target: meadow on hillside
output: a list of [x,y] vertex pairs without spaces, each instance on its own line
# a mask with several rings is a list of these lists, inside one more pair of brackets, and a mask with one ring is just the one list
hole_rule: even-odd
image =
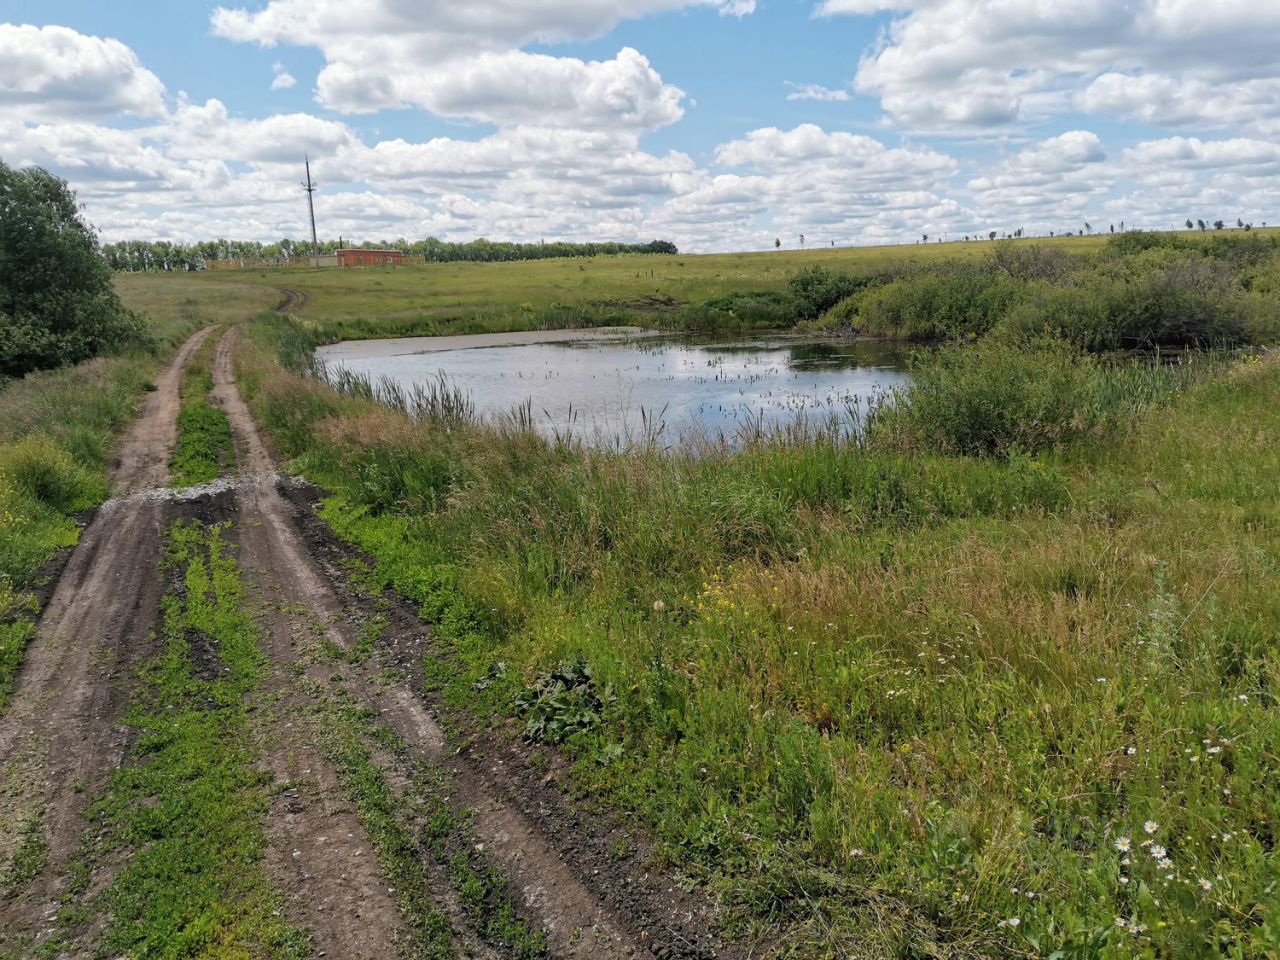
[[[1063,311],[1053,280],[947,260],[878,278],[829,307],[861,319],[896,290],[956,282],[963,302],[981,283],[1026,285],[999,310],[975,311],[917,371],[915,384],[852,442],[829,436],[764,436],[742,450],[596,452],[507,425],[475,423],[447,404],[413,422],[352,383],[343,395],[308,374],[309,351],[350,309],[398,330],[414,273],[321,276],[298,319],[265,314],[247,328],[238,374],[255,412],[294,467],[329,490],[324,518],[376,561],[374,577],[418,603],[452,658],[428,663],[447,701],[478,719],[502,715],[529,741],[557,744],[575,759],[575,790],[638,815],[658,837],[667,863],[722,898],[730,934],[781,944],[783,955],[950,956],[1255,956],[1277,943],[1274,847],[1277,659],[1280,460],[1276,358],[1241,345],[1274,339],[1276,249],[1268,241],[1206,253],[1153,241],[1099,248],[1059,277],[1087,279],[1146,291],[1124,337],[1204,346],[1173,365],[1106,353],[1091,311]],[[719,296],[731,257],[699,273],[700,296]],[[784,269],[770,286],[795,293]],[[522,264],[509,286],[527,292]],[[757,271],[741,289],[767,289]]]

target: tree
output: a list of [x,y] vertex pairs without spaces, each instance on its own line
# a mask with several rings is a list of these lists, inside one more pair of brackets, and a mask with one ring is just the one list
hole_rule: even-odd
[[1245,225],[1243,219],[1238,217],[1237,223],[1237,227],[1243,229]]
[[1207,229],[1207,225],[1203,219],[1197,219],[1196,223],[1198,227],[1202,232]]
[[805,235],[800,233],[799,238],[800,245],[803,249],[805,245]]
[[1219,219],[1219,220],[1214,221],[1215,230],[1223,230],[1225,226],[1224,220]]
[[1093,229],[1089,221],[1084,223],[1085,231],[1091,235]]
[[989,234],[989,238],[992,242],[997,238],[997,231],[993,230]]
[[1192,219],[1188,218],[1185,223],[1185,227],[1189,230],[1193,229],[1194,225]]
[[20,376],[34,370],[77,363],[116,348],[142,332],[142,319],[124,308],[114,290],[110,267],[101,255],[94,229],[81,218],[75,195],[65,182],[39,167],[15,171],[0,160],[0,377]]
[[926,233],[921,236],[923,237],[922,238],[923,242],[927,244],[929,237],[930,236]]

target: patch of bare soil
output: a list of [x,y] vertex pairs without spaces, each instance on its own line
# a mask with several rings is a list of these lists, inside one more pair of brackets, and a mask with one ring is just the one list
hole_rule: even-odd
[[[29,647],[14,697],[0,723],[0,865],[7,865],[36,829],[46,848],[33,878],[0,902],[0,947],[29,943],[50,925],[63,884],[60,873],[79,843],[85,805],[127,753],[130,733],[120,722],[137,666],[151,649],[163,584],[157,574],[163,534],[173,507],[162,500],[125,500],[110,501],[96,512],[66,564],[38,623],[38,634]],[[156,381],[136,420],[123,437],[110,470],[111,491],[118,495],[164,484],[175,441],[179,383],[183,366],[213,329],[206,328],[189,338]]]
[[[733,955],[706,933],[715,915],[711,905],[650,866],[649,846],[620,820],[578,810],[561,787],[562,769],[552,760],[551,773],[535,768],[531,750],[461,717],[450,717],[450,728],[464,730],[462,738],[447,738],[440,722],[441,705],[423,695],[423,655],[429,648],[429,635],[412,606],[393,598],[389,608],[380,610],[390,620],[368,665],[343,669],[345,689],[373,711],[408,745],[410,758],[447,776],[450,801],[472,812],[473,847],[508,876],[511,890],[524,913],[545,931],[550,952],[556,957],[605,958],[646,955],[668,958],[707,958]],[[260,578],[266,593],[288,598],[321,624],[327,640],[346,650],[353,650],[367,611],[380,599],[360,594],[347,580],[344,561],[353,555],[312,513],[315,487],[274,481],[272,458],[235,386],[231,358],[234,331],[221,341],[215,360],[215,398],[230,418],[242,470],[263,480],[239,485],[243,559],[248,576]],[[271,652],[281,670],[293,663],[293,648],[282,640]],[[388,681],[386,667],[396,669],[402,680]]]

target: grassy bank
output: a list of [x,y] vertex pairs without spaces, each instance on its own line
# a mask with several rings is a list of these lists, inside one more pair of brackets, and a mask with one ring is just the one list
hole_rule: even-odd
[[[1204,234],[1149,234],[877,247],[695,256],[606,257],[499,264],[461,263],[360,270],[298,268],[176,275],[126,275],[118,281],[127,304],[178,300],[205,286],[220,289],[252,288],[278,300],[281,286],[301,292],[306,300],[295,315],[324,340],[531,330],[626,323],[673,330],[736,330],[804,326],[814,329],[931,339],[982,334],[1001,324],[1012,337],[1075,331],[1083,341],[1112,330],[1122,342],[1173,342],[1201,330],[1207,317],[1214,337],[1275,329],[1275,317],[1257,302],[1275,292],[1277,230]],[[1102,321],[1117,315],[1126,321],[1119,326]],[[1155,316],[1142,305],[1160,306]]]
[[[525,432],[403,417],[281,369],[272,356],[299,352],[306,331],[269,317],[252,326],[238,365],[246,396],[282,451],[332,492],[325,515],[335,530],[376,557],[378,576],[417,602],[457,662],[435,671],[448,702],[478,718],[507,717],[514,733],[562,744],[576,760],[577,787],[641,815],[673,867],[722,895],[731,934],[774,939],[786,956],[1252,956],[1276,941],[1273,782],[1280,731],[1272,716],[1280,662],[1269,640],[1280,626],[1275,570],[1280,543],[1280,375],[1274,358],[1215,368],[1116,370],[1060,344],[1018,350],[996,343],[952,361],[857,444],[775,440],[689,457],[642,450],[610,455],[549,443]],[[957,420],[950,411],[966,397],[974,408]]]
[[[308,957],[307,937],[280,918],[282,903],[261,865],[270,776],[258,769],[247,697],[259,687],[267,669],[255,625],[245,610],[239,571],[220,528],[191,523],[171,526],[165,569],[175,587],[164,597],[162,652],[143,672],[143,683],[126,721],[138,734],[130,761],[113,775],[105,794],[91,805],[84,852],[73,873],[71,896],[78,905],[66,908],[59,920],[68,935],[93,932],[102,953],[143,957],[238,956]],[[57,938],[42,945],[50,956],[63,946]]]
[[[861,274],[961,258],[980,258],[988,254],[990,244],[966,243],[733,254],[620,257],[500,263],[425,264],[397,268],[352,270],[296,268],[225,273],[120,275],[117,284],[127,305],[134,307],[196,295],[206,283],[217,288],[236,283],[263,291],[274,306],[282,286],[306,293],[308,302],[296,313],[302,321],[328,338],[348,339],[423,334],[494,332],[626,322],[665,327],[678,323],[680,309],[716,298],[755,291],[785,291],[789,277],[814,265]],[[1065,238],[1048,242],[1067,250],[1095,250],[1102,238]]]

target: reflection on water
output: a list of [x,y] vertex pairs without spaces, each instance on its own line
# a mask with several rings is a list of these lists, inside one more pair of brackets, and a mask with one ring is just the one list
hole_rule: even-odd
[[[663,439],[671,443],[692,435],[736,437],[744,430],[784,426],[800,418],[816,421],[833,415],[844,417],[906,380],[904,353],[893,344],[753,337],[746,339],[633,338],[602,336],[578,341],[478,347],[396,355],[361,355],[360,344],[344,344],[340,366],[376,381],[384,377],[408,387],[443,375],[470,393],[479,414],[496,418],[524,406],[538,428],[549,434],[568,431],[592,444],[607,446],[648,434],[660,423]],[[370,354],[386,354],[385,341]]]

